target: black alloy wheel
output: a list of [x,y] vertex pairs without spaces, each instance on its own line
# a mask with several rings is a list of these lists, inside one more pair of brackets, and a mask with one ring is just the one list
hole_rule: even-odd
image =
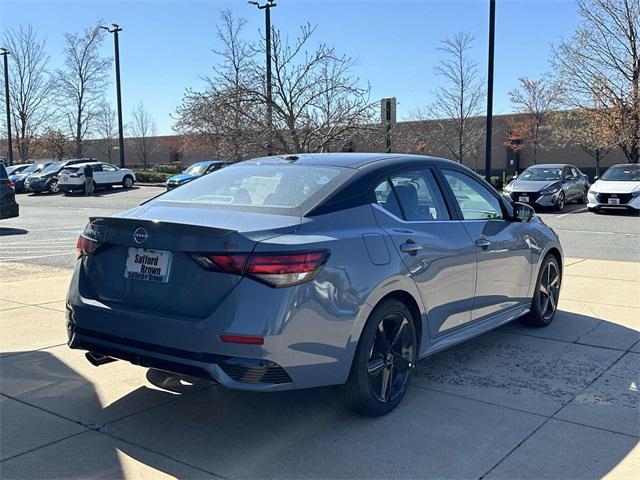
[[372,312],[361,334],[347,382],[343,385],[334,386],[334,391],[343,404],[357,413],[373,416],[383,415],[391,411],[400,403],[408,388],[412,371],[417,359],[418,343],[413,316],[405,304],[395,299],[389,299],[380,303]]
[[547,255],[543,261],[536,284],[536,290],[533,297],[530,313],[522,319],[523,323],[536,327],[543,327],[549,325],[554,318],[557,311],[558,306],[561,282],[561,274],[559,265],[556,259],[553,255]]

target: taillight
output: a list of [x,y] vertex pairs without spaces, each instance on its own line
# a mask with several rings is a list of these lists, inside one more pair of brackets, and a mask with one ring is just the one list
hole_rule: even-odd
[[77,257],[88,255],[93,255],[99,246],[99,242],[91,239],[83,235],[80,235],[77,241],[76,246]]
[[240,335],[220,334],[219,337],[223,342],[228,343],[248,344],[255,345],[263,345],[264,341],[263,337],[252,336]]
[[276,288],[289,287],[310,281],[316,277],[326,262],[329,256],[329,251],[315,251],[311,252],[271,253],[237,254],[197,254],[192,256],[202,267],[208,270],[218,271],[246,276]]
[[5,185],[10,188],[14,190],[15,190],[15,184],[9,179],[8,178]]

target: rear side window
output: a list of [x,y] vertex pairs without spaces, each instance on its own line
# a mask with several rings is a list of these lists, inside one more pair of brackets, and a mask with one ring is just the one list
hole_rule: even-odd
[[72,167],[65,167],[61,172],[61,174],[72,174],[77,172],[78,170],[78,168]]
[[273,209],[278,210],[288,210],[306,209],[331,192],[347,172],[339,168],[319,166],[289,164],[273,165],[240,164],[218,170],[163,195],[158,200],[165,202],[174,202],[187,203],[253,210]]
[[503,218],[499,200],[483,185],[478,181],[469,176],[459,172],[451,170],[441,170],[445,178],[451,188],[462,213],[464,220],[478,220],[501,219]]
[[376,200],[379,205],[396,216],[408,221],[423,221],[446,220],[450,219],[446,206],[431,172],[427,170],[417,170],[396,175],[391,177],[378,185],[375,190]]

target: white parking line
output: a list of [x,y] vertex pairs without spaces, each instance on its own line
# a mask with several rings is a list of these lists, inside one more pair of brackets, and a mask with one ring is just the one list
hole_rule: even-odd
[[562,217],[576,213],[587,210],[587,207],[586,207],[570,212],[568,212],[564,214],[559,215],[555,218],[562,218]]
[[7,242],[5,243],[0,241],[0,246],[24,245],[28,245],[34,243],[55,243],[71,241],[72,240],[74,241],[78,238],[75,236],[71,237],[66,237],[54,239],[27,240],[20,242]]

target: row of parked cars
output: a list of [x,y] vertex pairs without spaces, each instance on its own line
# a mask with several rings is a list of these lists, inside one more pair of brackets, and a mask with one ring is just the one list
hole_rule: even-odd
[[121,185],[126,188],[131,188],[135,182],[135,173],[129,169],[116,167],[108,163],[98,161],[92,158],[78,158],[62,160],[37,160],[32,163],[15,165],[9,168],[9,179],[13,182],[16,193],[27,191],[37,193],[47,192],[51,193],[79,191],[85,191],[85,167],[90,166],[93,176],[94,188],[111,187],[117,185]]
[[605,210],[617,210],[640,211],[640,164],[619,164],[608,168],[590,187],[588,177],[575,166],[566,164],[542,164],[529,167],[503,188],[503,192],[513,201],[528,204],[534,207],[550,207],[562,211],[568,202],[576,202],[582,204],[586,204],[589,211],[598,212]]

